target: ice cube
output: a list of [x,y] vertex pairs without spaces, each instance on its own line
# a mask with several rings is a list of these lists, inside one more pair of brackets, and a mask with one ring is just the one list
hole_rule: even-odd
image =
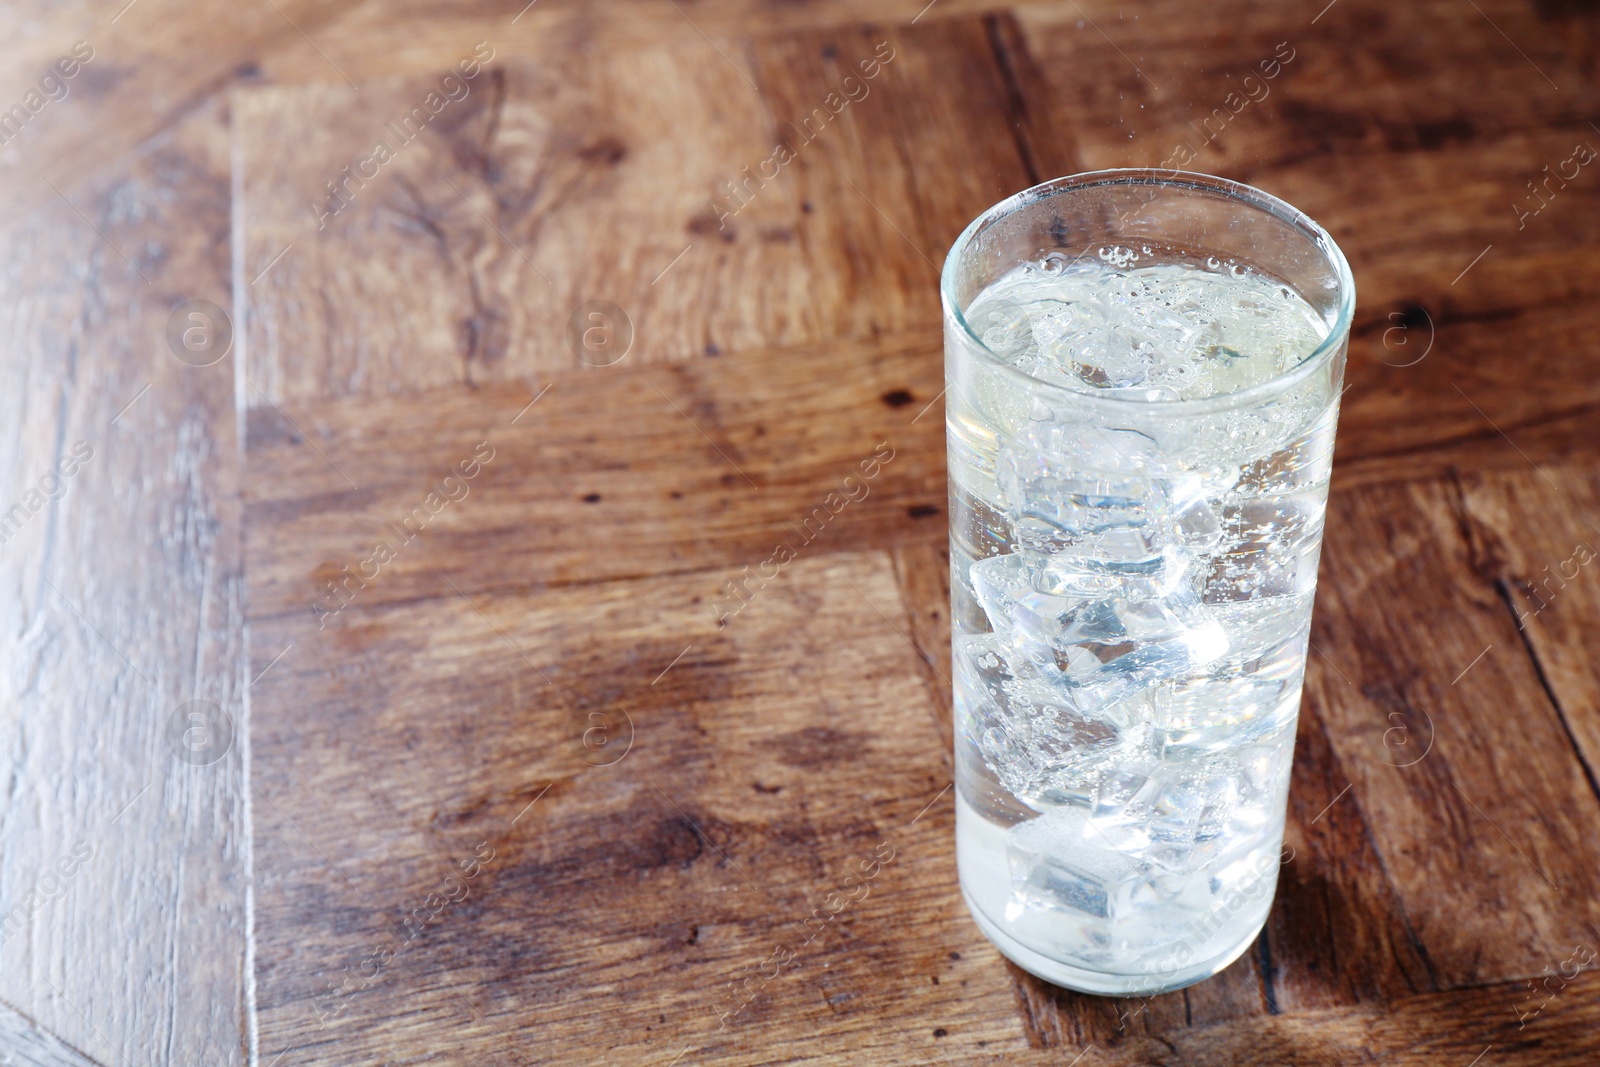
[[1239,496],[1258,497],[1273,497],[1325,484],[1330,473],[1334,436],[1334,412],[1330,412],[1322,422],[1286,448],[1278,450],[1245,465],[1236,489]]
[[1047,597],[1060,597],[1068,594],[1036,590],[1033,584],[1033,577],[1038,567],[1038,557],[1031,553],[1014,552],[974,561],[968,570],[975,594],[993,620],[1006,618],[1009,613],[1007,605],[1014,601],[1045,603]]
[[1182,676],[1221,657],[1228,649],[1228,639],[1221,627],[1208,616],[1196,596],[1185,586],[1161,599],[1102,600],[1089,602],[1051,620],[1058,634],[1056,643],[1088,650],[1096,662],[1090,670],[1074,669],[1071,679],[1084,688],[1106,677],[1127,677],[1142,687],[1160,679]]
[[1047,301],[1033,301],[1026,305],[1032,340],[1043,355],[1055,356],[1063,340],[1090,325],[1089,316],[1085,314],[1085,308],[1066,301],[1051,300]]
[[1011,452],[1033,454],[1049,460],[1059,472],[1091,469],[1101,476],[1128,474],[1147,476],[1162,470],[1161,464],[1167,460],[1154,437],[1144,428],[1093,421],[1080,409],[1058,410],[1045,398],[1035,398],[1028,425],[1013,438],[1002,443],[1002,448]]
[[1271,898],[1281,865],[1279,857],[1271,852],[1253,846],[1236,851],[1210,878],[1208,888],[1217,902],[1214,907],[1226,906],[1229,898],[1237,897],[1245,901],[1262,902]]
[[1091,816],[1101,822],[1121,818],[1135,799],[1152,781],[1144,771],[1152,768],[1139,768],[1130,766],[1121,769],[1104,777],[1097,792]]
[[1211,602],[1269,597],[1309,595],[1314,590],[1325,504],[1316,491],[1298,496],[1233,500],[1220,513],[1227,550],[1215,557],[1212,571],[1205,584],[1205,598]]
[[1285,724],[1275,733],[1242,750],[1235,756],[1240,768],[1236,779],[1237,793],[1234,806],[1240,811],[1248,809],[1259,814],[1247,814],[1253,823],[1280,816],[1293,757],[1296,723],[1291,721]]
[[1107,756],[1095,762],[1082,764],[1067,770],[1040,777],[1028,785],[1027,792],[1016,795],[1035,810],[1043,811],[1066,806],[1086,807],[1091,803],[1106,766],[1114,764],[1116,756]]
[[1141,385],[1148,376],[1152,366],[1150,346],[1134,336],[1136,331],[1129,326],[1117,329],[1105,329],[1078,335],[1071,353],[1078,376],[1087,383],[1101,387],[1120,388]]
[[1153,788],[1159,789],[1159,784],[1138,770],[1123,768],[1103,776],[1088,819],[1087,832],[1103,847],[1108,847],[1132,858],[1141,856],[1151,843],[1149,829],[1139,818],[1142,807],[1138,798],[1146,791]]
[[975,562],[969,570],[975,594],[987,613],[991,626],[1013,644],[1048,645],[1060,631],[1060,619],[1087,604],[1094,603],[1101,593],[1075,589],[1048,570],[1043,557],[1030,552],[1016,552]]
[[1310,594],[1207,602],[1208,614],[1223,627],[1229,638],[1229,651],[1225,659],[1219,662],[1241,671],[1253,672],[1286,657],[1296,659],[1303,655],[1313,600]]
[[956,482],[952,482],[949,498],[949,525],[953,542],[969,558],[981,558],[1000,554],[1008,550],[1011,534],[1009,520],[981,495]]
[[1159,766],[1148,773],[1130,770],[1104,776],[1088,821],[1091,836],[1131,857],[1154,861],[1169,869],[1182,866],[1194,849],[1202,819],[1212,792],[1205,784],[1164,775],[1165,768]]
[[1214,751],[1245,744],[1292,724],[1298,712],[1310,611],[1310,597],[1281,597],[1208,605],[1209,614],[1228,633],[1229,653],[1211,664],[1204,675],[1180,680],[1153,689],[1149,695],[1155,720],[1163,730],[1165,743],[1174,751]]
[[1207,614],[1195,593],[1182,583],[1164,597],[1148,599],[1114,599],[1041,593],[1033,577],[1045,568],[1033,554],[1015,553],[974,562],[971,571],[974,588],[996,632],[1011,646],[1023,651],[1048,680],[1067,690],[1067,698],[1080,712],[1093,713],[1163,679],[1182,677],[1222,656],[1228,649],[1227,635]]
[[968,573],[968,565],[958,552],[951,552],[950,580],[951,626],[956,633],[981,633],[989,628],[987,613],[977,598]]
[[1154,689],[1150,696],[1167,748],[1176,751],[1218,751],[1243,744],[1275,731],[1298,712],[1299,674],[1287,679],[1270,673],[1236,674],[1225,671],[1179,681]]
[[1177,872],[1190,872],[1216,865],[1245,844],[1261,841],[1263,832],[1283,819],[1283,792],[1286,787],[1295,726],[1291,723],[1263,741],[1231,752],[1194,754],[1180,752],[1175,761],[1169,761],[1161,771],[1171,777],[1181,778],[1204,799],[1189,856],[1151,856],[1159,865]]
[[1126,583],[1106,574],[1085,572],[1062,564],[1062,559],[1027,550],[1019,550],[1008,554],[974,562],[969,570],[973,591],[997,629],[1011,619],[1043,620],[1069,610],[1075,604],[1082,604],[1116,594]]
[[1141,802],[1146,811],[1145,818],[1152,841],[1171,844],[1192,844],[1198,835],[1202,817],[1210,798],[1211,790],[1196,783],[1180,781],[1158,781],[1159,788],[1148,790]]
[[1066,554],[1044,555],[1022,548],[1015,553],[1035,561],[1030,567],[1030,583],[1040,592],[1053,595],[1092,598],[1115,594],[1123,583],[1122,579],[1097,568],[1080,566],[1072,556]]
[[1069,694],[1049,685],[1026,659],[1007,647],[997,634],[958,638],[956,652],[957,690],[961,713],[961,729],[973,740],[996,778],[1013,794],[1032,803],[1049,793],[1056,802],[1069,801],[1091,787],[1093,770],[1110,759],[1123,743],[1117,726],[1109,720],[1087,716],[1076,709]]
[[1196,829],[1196,844],[1218,840],[1227,833],[1243,792],[1239,778],[1232,775],[1219,775],[1204,784],[1204,805]]
[[1139,878],[1138,862],[1093,840],[1085,811],[1066,806],[1014,827],[1007,836],[1007,855],[1014,889],[1006,910],[1007,921],[1016,922],[1028,912],[1043,909],[1110,919],[1116,915],[1124,887]]
[[[1139,578],[1156,587],[1155,595],[1161,595],[1181,577],[1193,553],[1209,551],[1220,542],[1224,532],[1222,520],[1208,496],[1208,482],[1193,473],[1157,479],[1138,472],[1145,459],[1105,463],[1106,443],[1093,450],[1096,471],[1083,470],[1085,455],[1064,459],[1054,451],[1060,444],[1055,435],[1041,435],[1038,447],[1002,447],[996,479],[1020,548],[1048,554],[1059,571],[1083,583],[1102,575]],[[1130,449],[1151,442],[1136,431],[1103,431],[1087,427],[1111,443],[1118,434]]]
[[1206,553],[1220,544],[1224,535],[1222,521],[1215,508],[1205,498],[1196,498],[1172,514],[1179,542],[1189,553]]
[[[1120,596],[1132,599],[1153,599],[1172,595],[1188,578],[1194,561],[1188,553],[1176,547],[1165,547],[1156,554],[1136,561],[1124,559],[1108,565],[1103,552],[1106,544],[1098,538],[1088,538],[1073,545],[1058,545],[1050,555],[1044,557],[1038,585],[1048,585],[1047,591],[1059,591],[1082,596]],[[1110,534],[1108,540],[1116,540],[1118,535]]]
[[1162,521],[1163,513],[1150,507],[1156,491],[1151,481],[1137,474],[1107,474],[1077,470],[1064,461],[1031,449],[1002,447],[997,466],[997,482],[1020,545],[1048,552],[1075,550],[1075,554],[1100,560],[1107,572],[1152,558],[1175,540],[1175,531]]
[[1234,845],[1245,831],[1235,820],[1239,790],[1237,780],[1225,775],[1178,786],[1163,799],[1181,814],[1165,819],[1162,824],[1175,832],[1171,839],[1152,849],[1150,858],[1160,868],[1174,874],[1193,873],[1212,863],[1220,852]]

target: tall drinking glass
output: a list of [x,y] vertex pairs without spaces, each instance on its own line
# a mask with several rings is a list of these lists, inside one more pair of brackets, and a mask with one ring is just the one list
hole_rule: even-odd
[[946,349],[959,876],[974,919],[1004,955],[1039,977],[1080,991],[1127,996],[1176,989],[1216,973],[1246,950],[1263,925],[1274,896],[1354,286],[1343,255],[1323,229],[1291,206],[1251,187],[1214,177],[1163,170],[1111,170],[1058,179],[1013,196],[974,220],[952,247],[942,273]]

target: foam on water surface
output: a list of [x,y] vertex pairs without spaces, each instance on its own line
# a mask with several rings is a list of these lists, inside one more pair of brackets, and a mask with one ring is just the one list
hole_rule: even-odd
[[966,310],[967,321],[990,350],[1019,370],[1045,381],[1127,393],[1148,400],[1194,399],[1230,393],[1258,384],[1288,370],[1318,347],[1329,326],[1305,300],[1283,283],[1242,267],[1210,259],[1199,265],[1169,262],[1140,263],[1149,256],[1128,249],[1102,248],[1095,254],[1070,258],[1058,252],[1022,266],[987,288]]

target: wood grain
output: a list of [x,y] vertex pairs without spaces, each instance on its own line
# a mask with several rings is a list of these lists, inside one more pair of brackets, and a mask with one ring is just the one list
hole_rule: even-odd
[[[617,367],[524,385],[428,391],[376,407],[355,401],[257,408],[250,413],[250,456],[271,477],[251,480],[246,499],[254,573],[252,615],[336,615],[342,603],[396,601],[449,594],[446,578],[462,590],[514,590],[737,565],[738,585],[706,579],[700,591],[707,618],[732,613],[793,555],[943,539],[944,476],[936,411],[917,417],[940,392],[937,347],[921,337],[872,346],[846,344],[675,366]],[[468,479],[458,472],[476,454],[493,456]],[[374,560],[379,542],[395,553],[389,564]],[[617,422],[597,423],[596,410],[613,412]]]
[[[656,319],[638,332],[660,339],[659,348],[634,350],[625,365],[564,371],[509,351],[499,367],[457,357],[444,330],[419,345],[433,363],[412,361],[380,382],[357,375],[380,364],[353,348],[319,368],[282,361],[338,351],[362,334],[341,320],[343,303],[321,322],[304,296],[332,292],[345,276],[273,271],[252,298],[258,328],[251,343],[282,330],[311,330],[258,364],[268,385],[251,394],[249,454],[254,472],[247,490],[253,612],[274,643],[321,661],[337,645],[340,665],[317,667],[317,679],[339,677],[384,708],[429,684],[396,679],[393,651],[436,683],[461,684],[464,677],[446,663],[484,660],[484,655],[448,646],[470,599],[514,670],[551,678],[547,698],[530,729],[566,729],[568,750],[586,721],[613,728],[630,683],[638,687],[649,670],[568,664],[571,636],[515,638],[533,604],[606,601],[614,596],[638,601],[670,575],[704,611],[731,555],[735,562],[783,531],[787,516],[827,489],[828,474],[881,435],[914,464],[892,469],[840,533],[758,592],[748,611],[800,593],[787,579],[813,568],[842,566],[862,551],[892,548],[894,601],[864,598],[904,658],[898,670],[915,706],[904,709],[948,744],[947,560],[917,524],[933,510],[942,472],[930,419],[910,421],[936,393],[935,340],[908,327],[933,325],[925,305],[905,301],[932,272],[923,249],[940,247],[985,200],[984,180],[931,187],[918,180],[923,169],[888,164],[868,153],[894,145],[901,159],[938,159],[945,141],[960,141],[985,160],[1006,160],[1000,181],[1020,185],[1046,168],[1092,165],[1093,142],[1103,128],[1066,114],[1046,71],[1055,72],[1048,20],[999,15],[979,20],[948,19],[912,31],[826,30],[726,39],[731,55],[706,79],[729,79],[720,111],[779,116],[803,114],[844,58],[877,40],[891,40],[897,54],[871,96],[788,165],[782,180],[757,189],[734,223],[733,244],[768,225],[760,211],[776,210],[771,225],[792,226],[797,240],[764,278],[759,299],[736,296],[726,305],[731,323],[759,324],[749,335],[714,325],[674,337],[674,326]],[[764,1055],[791,1062],[822,1062],[843,1052],[889,1063],[937,1052],[962,1059],[993,1055],[1011,1062],[1033,1055],[1092,1048],[1129,1062],[1319,1062],[1397,1005],[1534,975],[1561,959],[1549,955],[1586,915],[1541,881],[1546,868],[1563,885],[1587,886],[1594,805],[1550,707],[1513,738],[1476,702],[1461,708],[1444,696],[1451,723],[1477,730],[1468,741],[1435,741],[1425,765],[1398,768],[1384,743],[1397,707],[1407,728],[1422,732],[1415,687],[1436,698],[1473,651],[1473,627],[1432,648],[1410,650],[1405,640],[1442,604],[1461,622],[1502,632],[1509,619],[1472,561],[1451,476],[1460,464],[1482,460],[1509,470],[1512,462],[1498,453],[1494,420],[1472,398],[1482,388],[1512,425],[1539,424],[1539,456],[1575,455],[1583,449],[1582,413],[1593,385],[1580,356],[1564,361],[1556,379],[1532,389],[1511,355],[1498,346],[1464,372],[1456,361],[1426,358],[1403,367],[1391,320],[1376,313],[1359,325],[1352,354],[1358,365],[1346,415],[1357,442],[1341,449],[1338,519],[1330,543],[1330,582],[1340,588],[1332,622],[1319,615],[1319,657],[1313,666],[1288,836],[1295,850],[1267,934],[1250,953],[1214,981],[1186,991],[1128,1005],[1055,990],[998,961],[991,949],[958,938],[947,951],[986,966],[982,997],[964,987],[962,1005],[993,1005],[1014,1023],[1000,1031],[950,1013],[946,975],[930,974],[918,997],[877,975],[829,973],[817,980],[815,1001],[789,990],[760,997],[736,1017],[762,1029]],[[1393,159],[1384,196],[1341,206],[1327,198],[1324,145],[1304,159],[1274,159],[1267,179],[1332,223],[1362,271],[1375,270],[1379,288],[1448,310],[1405,327],[1422,346],[1421,326],[1442,352],[1489,344],[1500,317],[1470,310],[1487,283],[1456,291],[1444,276],[1423,290],[1392,272],[1391,259],[1412,240],[1428,242],[1433,264],[1473,255],[1479,232],[1440,233],[1444,209],[1428,201],[1438,176],[1469,158],[1490,177],[1465,191],[1479,205],[1449,219],[1482,217],[1526,159],[1569,133],[1540,127],[1540,143],[1529,142],[1530,119],[1493,127],[1488,135],[1429,146],[1424,156],[1416,143],[1340,144],[1337,150]],[[465,497],[439,517],[420,553],[403,557],[371,585],[362,585],[321,632],[304,600],[305,586],[339,580],[339,564],[391,513],[403,513],[422,489],[416,472],[436,468],[480,440],[495,440],[496,457]],[[325,780],[278,771],[283,821],[267,833],[296,848],[299,859],[281,860],[318,887],[310,899],[286,893],[272,922],[283,929],[301,927],[323,894],[356,892],[342,871],[349,832],[380,817],[377,810],[325,811],[306,798],[358,794],[347,770]],[[637,957],[656,942],[629,919],[615,939],[589,943],[598,963],[578,970],[574,946],[553,965],[564,977],[560,988],[541,985],[555,1029],[541,1054],[554,1060],[591,1053],[579,1036],[590,996],[628,987],[604,945]],[[680,1040],[661,1046],[663,1060],[679,1053],[717,1062],[746,1062],[756,1053],[743,1039],[670,1030],[686,1010],[676,982],[640,989],[648,1042],[662,1026]],[[513,754],[513,769],[484,771],[500,792],[466,803],[474,817],[512,819],[554,781],[541,806],[579,788],[565,776]],[[490,116],[470,116],[409,180],[419,190],[470,178],[483,161]],[[479,1036],[516,1034],[533,1023],[516,1009],[505,977],[474,977],[459,984],[462,1002]],[[266,153],[304,102],[328,96],[267,89],[240,93],[241,111],[250,113],[246,151]],[[1551,349],[1570,350],[1582,324],[1586,282],[1581,272],[1522,325]],[[350,997],[365,1013],[359,1023],[341,1013],[332,1042],[346,1055],[383,1056],[375,1036],[400,992],[375,988]],[[1567,229],[1531,239],[1493,264],[1529,280],[1547,276],[1581,244],[1584,232]],[[273,715],[287,715],[279,765],[310,773],[319,762],[300,751],[305,736],[326,737],[316,723],[347,721],[351,710],[319,710],[316,702],[290,710],[274,704]],[[740,674],[724,652],[684,637],[647,647],[669,677],[698,662],[727,679]],[[381,257],[364,268],[361,315],[390,293],[389,308],[400,308],[402,294],[429,289],[420,278],[407,279]],[[1558,857],[1547,842],[1528,851],[1540,868],[1526,867],[1520,845],[1488,836],[1491,824],[1534,825],[1554,811]],[[507,67],[502,113],[547,114],[536,71]],[[416,769],[403,779],[388,776],[359,787],[416,824],[440,816],[407,797]],[[492,244],[468,214],[449,212],[426,216],[441,250]],[[305,1024],[289,1006],[317,1004],[316,980],[301,974],[268,1013],[286,1044]],[[731,814],[695,812],[719,829],[701,835],[721,849],[772,835],[798,840],[794,830],[734,823]],[[486,257],[483,292],[510,293],[533,285],[532,276],[503,250]],[[926,895],[931,885],[894,901],[896,921],[942,929],[947,913]],[[294,182],[282,176],[301,162],[272,159],[250,186],[266,204]],[[478,297],[446,295],[419,322],[472,321]],[[1393,586],[1417,615],[1379,618],[1369,587],[1380,580]],[[1504,677],[1485,672],[1500,698],[1538,686],[1534,671],[1514,661]],[[865,784],[846,777],[849,766],[817,768],[817,787],[855,796]],[[694,907],[680,892],[669,892],[642,920],[660,926]],[[1529,771],[1522,793],[1506,796],[1482,791],[1510,763]],[[703,128],[739,129],[700,118],[705,104],[688,104],[678,130],[693,140]],[[528,164],[491,166],[507,174],[559,175],[563,165],[543,156]],[[1431,539],[1450,545],[1431,571],[1416,573],[1417,543]],[[757,852],[750,864],[816,873],[799,854],[782,857]],[[885,948],[882,933],[851,924],[851,933],[902,962],[911,946]],[[684,288],[701,284],[688,253],[667,275]],[[440,745],[413,731],[403,741],[411,763]],[[250,215],[243,232],[246,245],[268,251],[280,241],[255,236],[264,229]],[[717,634],[718,640],[739,640],[751,616],[740,611]],[[739,759],[730,740],[705,772],[716,775]],[[953,69],[961,99],[927,95]],[[518,681],[491,683],[515,707],[526,703]],[[996,140],[994,124],[968,118],[994,112],[1008,115],[1006,137]],[[1377,679],[1355,694],[1342,661]],[[678,750],[668,762],[698,776],[699,757]],[[275,943],[268,956],[301,962],[318,958]],[[557,229],[528,230],[533,259]],[[353,256],[330,252],[324,262],[345,273]],[[931,1020],[938,1044],[925,1048],[918,1026]],[[614,416],[596,437],[591,418],[601,408]],[[930,497],[909,496],[891,476],[905,477]],[[575,870],[580,863],[574,844],[555,867]],[[343,762],[365,768],[388,761],[346,754]],[[411,612],[432,618],[439,610],[451,613],[412,630]],[[513,202],[504,188],[480,219]],[[626,153],[611,152],[620,168],[630,166],[635,127]],[[341,935],[336,921],[316,943],[334,945]],[[785,654],[798,668],[823,651]],[[800,1044],[787,1044],[797,1029],[822,1035]],[[623,270],[638,288],[644,273],[623,260]],[[290,670],[279,684],[313,685]],[[1440,896],[1431,887],[1449,878],[1454,891]],[[350,742],[319,741],[318,747],[351,750]],[[762,906],[772,906],[774,891],[762,882]],[[436,269],[414,256],[402,268]],[[440,1007],[421,1017],[443,1020],[451,1008]],[[704,324],[706,301],[689,303]],[[344,998],[322,993],[322,1010]],[[565,913],[555,904],[530,918]],[[789,636],[804,648],[811,638],[799,631]],[[548,832],[567,833],[571,815]],[[870,254],[876,262],[866,273],[857,266]],[[746,63],[755,85],[739,84]],[[494,139],[512,127],[499,117]],[[1184,1059],[1159,1060],[1179,1048]],[[671,206],[671,194],[648,204]],[[1458,252],[1438,251],[1443,238]],[[684,308],[673,296],[661,307]],[[381,407],[364,400],[382,394]]]
[[1327,669],[1311,679],[1312,693],[1332,730],[1334,747],[1418,942],[1440,987],[1449,988],[1540,973],[1554,952],[1596,919],[1591,887],[1597,871],[1594,793],[1560,719],[1517,638],[1515,621],[1498,591],[1474,567],[1458,495],[1450,482],[1422,482],[1367,489],[1335,498],[1329,513],[1326,564],[1312,640]]
[[35,1022],[8,1006],[0,1005],[0,1045],[15,1062],[46,1067],[93,1067],[95,1061],[53,1035],[38,1028]]
[[[0,197],[9,219],[18,219],[104,177],[143,146],[157,140],[192,113],[222,103],[217,98],[230,81],[256,78],[258,59],[279,49],[304,50],[317,57],[302,33],[315,30],[334,13],[332,8],[303,0],[279,0],[261,5],[190,4],[174,0],[140,0],[135,4],[92,5],[78,0],[61,5],[26,2],[8,7],[7,62],[0,76],[0,97],[5,111],[26,101],[59,59],[81,41],[94,55],[65,85],[66,95],[59,100],[39,94],[41,105],[0,151]],[[341,80],[338,72],[324,64],[320,77]]]
[[[1285,839],[1292,858],[1281,870],[1277,898],[1263,945],[1262,968],[1275,1008],[1288,1012],[1358,1003],[1383,1004],[1439,988],[1426,947],[1419,942],[1404,900],[1396,889],[1365,807],[1352,794],[1355,787],[1334,746],[1322,699],[1343,700],[1343,683],[1331,662],[1316,659],[1309,667],[1310,681],[1302,706]],[[1419,729],[1418,736],[1390,735],[1384,753],[1394,765],[1410,761],[1426,742]]]
[[[754,70],[680,49],[634,49],[597,66],[572,54],[551,65],[509,62],[459,84],[462,97],[403,147],[389,125],[439,85],[439,75],[354,91],[337,87],[242,90],[235,94],[245,175],[242,242],[248,270],[262,272],[250,287],[250,403],[389,393],[456,382],[472,384],[534,376],[595,362],[568,341],[569,322],[585,300],[618,304],[632,326],[631,361],[650,362],[896,333],[937,322],[936,263],[970,217],[1030,179],[1008,130],[988,120],[1010,91],[983,23],[946,21],[888,31],[865,29],[748,38],[738,46]],[[387,167],[367,162],[380,139],[396,153]],[[437,254],[409,255],[420,238]],[[302,145],[294,154],[279,150],[289,136]],[[968,166],[974,152],[993,164]]]
[[908,621],[906,635],[923,661],[931,708],[934,712],[950,772],[953,777],[953,674],[951,666],[950,593],[950,564],[948,544],[921,545],[903,542],[892,552],[902,600],[906,606]]
[[[1043,3],[492,0],[55,5],[26,1],[0,12],[0,115],[80,39],[95,57],[1,149],[1,520],[25,505],[0,546],[5,673],[0,676],[0,1061],[47,1064],[573,1063],[1590,1064],[1600,1057],[1592,954],[1599,950],[1600,680],[1591,661],[1600,600],[1584,550],[1596,548],[1596,177],[1592,169],[1529,193],[1578,143],[1600,146],[1600,16],[1584,5],[1539,2]],[[963,224],[998,198],[1058,173],[1172,161],[1183,144],[1188,166],[1260,184],[1325,223],[1351,258],[1360,293],[1288,826],[1289,861],[1263,938],[1214,980],[1149,1001],[1107,1001],[1052,988],[1001,960],[963,911],[951,857],[949,637],[937,264]],[[495,58],[320,229],[313,201],[481,43]],[[239,327],[231,356],[204,368],[173,359],[163,336],[174,305],[197,298],[222,306]],[[237,735],[214,764],[176,759],[172,715],[193,699],[227,712]],[[633,343],[617,363],[569,338],[600,300]],[[829,916],[828,900],[881,842],[895,847],[864,898]],[[422,529],[367,579],[348,577],[407,516]],[[860,98],[818,118],[878,49],[893,49]],[[43,480],[80,443],[94,451],[59,491]],[[857,489],[844,482],[883,443],[895,455]],[[750,180],[782,142],[795,150],[773,177]]]
[[[1599,536],[1600,509],[1593,472],[1565,465],[1525,466],[1514,473],[1473,473],[1460,476],[1462,500],[1479,572],[1496,587],[1516,621],[1517,636],[1533,661],[1543,688],[1572,740],[1592,788],[1596,788],[1596,768],[1600,766],[1600,679],[1594,664],[1592,631],[1582,621],[1600,606],[1591,568]],[[1502,438],[1501,447],[1514,452],[1519,444]]]
[[[65,204],[57,202],[5,242],[0,278],[6,347],[2,487],[6,538],[0,557],[6,669],[0,679],[0,779],[7,783],[0,829],[0,997],[28,1018],[27,1026],[0,1023],[0,1049],[22,1062],[243,1064],[247,1059],[246,893],[248,884],[243,597],[231,367],[226,360],[202,368],[175,359],[164,341],[170,310],[186,298],[228,304],[228,136],[221,109],[208,106]],[[220,746],[230,722],[236,741],[201,761],[182,761],[172,717],[194,700]]]
[[[722,241],[709,206],[715,183],[770,155],[766,123],[749,84],[730,66],[662,51],[641,60],[617,55],[610,70],[573,57],[563,66],[497,67],[462,85],[469,94],[408,144],[387,129],[439,88],[440,74],[357,94],[345,87],[240,91],[236,96],[246,173],[245,260],[260,272],[287,247],[289,252],[251,288],[250,403],[260,404],[257,388],[275,400],[394,392],[460,381],[470,384],[584,366],[566,339],[569,318],[584,300],[611,300],[633,320],[633,361],[660,359],[668,351],[702,354],[717,323],[750,310],[738,304],[719,313],[720,290],[737,278],[770,278],[795,257],[780,241]],[[306,203],[371,154],[381,140],[397,157],[349,201],[321,230]],[[750,209],[749,226],[800,210],[769,194]],[[304,151],[285,156],[278,146],[309,119],[316,134]],[[771,330],[775,344],[793,339],[772,316],[756,315],[743,328]],[[695,305],[709,308],[711,321],[662,322]],[[432,255],[410,255],[419,237],[430,242]],[[661,94],[661,85],[677,86],[676,98]],[[671,193],[660,178],[678,175]]]
[[[596,1055],[595,1017],[603,999],[612,1054],[631,1060],[666,1058],[692,1044],[703,1062],[745,1062],[781,1019],[805,1019],[784,1055],[801,1055],[819,1025],[835,1050],[878,1041],[892,1057],[896,1039],[874,1016],[908,1021],[939,1003],[940,1020],[997,1040],[1012,1032],[1002,972],[949,959],[983,954],[982,942],[949,894],[951,810],[946,765],[888,556],[872,552],[799,560],[725,628],[695,603],[704,580],[688,576],[624,581],[519,596],[463,597],[348,609],[353,617],[324,638],[299,617],[259,622],[262,640],[295,648],[261,684],[256,759],[273,801],[258,810],[263,869],[277,872],[261,888],[263,1050],[272,1054],[315,1032],[325,1051],[303,1050],[307,1062],[382,1062],[408,1048],[505,1049],[496,1029],[531,1063]],[[317,999],[326,981],[399,937],[405,915],[482,840],[495,852],[465,900],[443,912],[337,1014]],[[867,897],[829,923],[806,918],[881,841],[890,852]],[[591,725],[632,734],[624,756],[582,742]],[[759,978],[759,969],[782,944],[798,955],[781,980]],[[962,997],[943,1001],[927,976],[955,976]],[[899,914],[914,914],[922,937],[908,941],[897,933]],[[743,1011],[725,987],[755,973]],[[425,1038],[442,1021],[451,1027],[448,1043]],[[911,1045],[924,1050],[932,1039],[920,1023]]]

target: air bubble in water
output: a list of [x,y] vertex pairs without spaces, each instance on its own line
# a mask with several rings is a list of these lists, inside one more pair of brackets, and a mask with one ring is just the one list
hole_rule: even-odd
[[1102,260],[1120,268],[1126,267],[1138,260],[1139,256],[1131,250],[1115,246],[1107,248],[1103,247],[1097,250],[1097,254]]

